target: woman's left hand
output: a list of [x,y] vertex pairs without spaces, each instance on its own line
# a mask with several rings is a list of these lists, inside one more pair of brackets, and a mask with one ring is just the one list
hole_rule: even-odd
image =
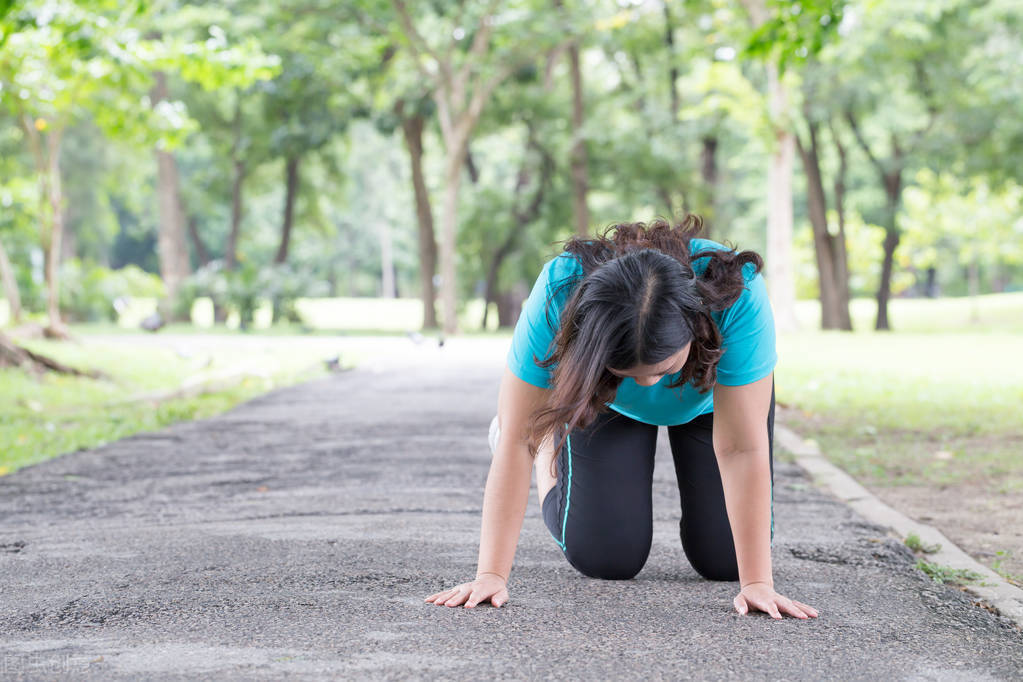
[[757,610],[765,612],[775,619],[781,619],[783,612],[799,619],[816,618],[818,614],[817,610],[810,606],[788,598],[775,592],[772,586],[763,582],[756,582],[745,585],[733,601],[736,611],[741,615],[745,615],[751,610]]

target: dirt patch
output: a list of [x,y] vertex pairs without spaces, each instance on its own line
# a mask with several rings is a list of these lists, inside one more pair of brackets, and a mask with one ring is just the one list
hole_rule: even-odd
[[[1023,464],[1023,456],[1001,456],[991,463],[982,457],[951,460],[943,448],[953,449],[948,438],[938,434],[877,432],[865,446],[862,433],[850,433],[838,440],[835,433],[839,426],[818,415],[811,416],[791,407],[778,407],[775,418],[795,429],[802,437],[816,439],[824,455],[852,475],[885,503],[916,520],[936,527],[953,542],[981,563],[994,569],[1015,584],[1023,586],[1023,489],[1017,484]],[[995,438],[975,436],[956,439],[954,447],[969,454],[1011,450],[1020,437]],[[868,447],[873,451],[873,464],[856,457],[857,448]]]
[[1017,585],[1023,586],[1023,493],[999,493],[993,486],[969,484],[943,487],[911,486],[886,487],[868,486],[882,501],[917,520],[936,527],[951,540],[982,564],[994,568]]

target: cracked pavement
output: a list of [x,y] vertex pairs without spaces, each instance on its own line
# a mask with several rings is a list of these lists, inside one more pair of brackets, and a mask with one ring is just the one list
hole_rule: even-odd
[[1023,633],[954,588],[933,583],[914,567],[915,559],[904,546],[814,486],[794,464],[776,461],[774,558],[777,589],[821,610],[817,621],[735,615],[730,604],[738,584],[705,582],[688,566],[678,538],[679,502],[665,429],[660,430],[654,487],[654,543],[645,569],[632,581],[598,581],[581,576],[568,565],[542,523],[533,490],[504,607],[467,610],[423,604],[424,596],[474,576],[483,489],[489,464],[487,430],[496,405],[504,352],[461,358],[456,339],[429,361],[368,367],[268,393],[215,418],[181,424],[26,468],[0,480],[0,674],[4,679],[276,678],[524,678],[777,679],[1010,680],[1023,676]]

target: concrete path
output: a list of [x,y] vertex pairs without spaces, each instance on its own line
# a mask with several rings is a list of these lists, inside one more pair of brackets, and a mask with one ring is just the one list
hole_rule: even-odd
[[647,566],[633,581],[613,582],[585,579],[569,566],[543,525],[533,492],[510,584],[511,600],[504,608],[450,609],[422,603],[426,595],[474,575],[483,487],[488,467],[487,428],[495,407],[502,353],[466,362],[449,343],[428,366],[364,369],[273,392],[214,419],[184,424],[59,458],[0,479],[0,679],[307,678],[779,679],[1008,680],[1023,677],[1023,637],[1018,629],[972,603],[965,593],[927,581],[903,546],[812,485],[794,464],[777,464],[775,561],[778,589],[821,610],[819,621],[734,615],[730,604],[738,585],[704,582],[688,565],[678,539],[679,500],[663,428],[655,477],[655,540]]

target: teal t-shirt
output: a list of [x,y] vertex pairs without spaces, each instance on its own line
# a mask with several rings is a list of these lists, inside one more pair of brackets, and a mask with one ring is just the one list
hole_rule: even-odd
[[[777,359],[774,320],[763,277],[756,272],[753,263],[744,267],[746,286],[735,303],[724,311],[710,311],[721,333],[724,352],[717,365],[717,383],[730,386],[749,384],[768,376],[774,369]],[[546,263],[537,279],[517,321],[506,362],[512,372],[525,382],[547,389],[554,370],[538,367],[533,358],[545,359],[549,357],[556,329],[566,302],[583,276],[582,265],[572,253],[564,252]],[[629,377],[623,380],[610,407],[620,413],[642,422],[659,425],[674,425],[686,423],[698,416],[713,411],[713,390],[701,395],[691,382],[677,388],[667,388],[679,375],[665,375],[655,386],[642,387]],[[692,253],[713,249],[728,249],[723,244],[696,237],[689,246]],[[704,273],[709,257],[693,259],[692,266],[698,277]],[[552,301],[549,311],[545,310],[547,299],[555,292],[559,293]],[[557,292],[558,287],[567,280],[575,281]]]

